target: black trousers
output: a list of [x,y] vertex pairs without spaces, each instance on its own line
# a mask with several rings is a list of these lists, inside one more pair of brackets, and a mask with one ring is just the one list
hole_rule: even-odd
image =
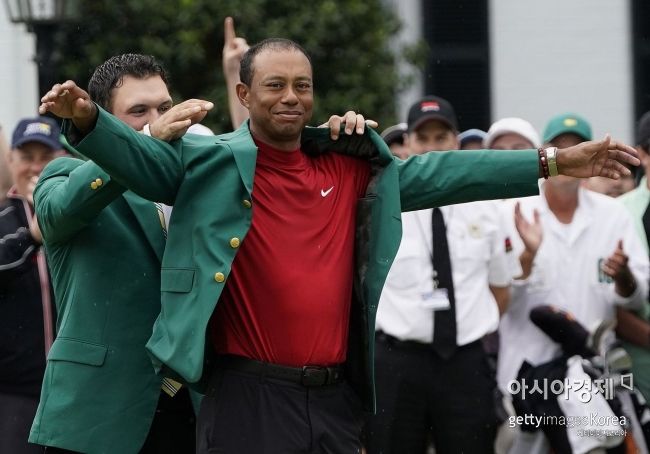
[[[195,416],[188,390],[184,385],[173,398],[161,391],[153,422],[143,446],[139,452],[143,454],[195,454],[195,435],[196,431]],[[46,446],[45,452],[49,454],[79,454],[74,451]]]
[[15,394],[0,393],[0,453],[23,454],[37,454],[43,452],[43,447],[38,445],[28,443],[28,438],[30,430],[38,405],[39,401],[38,397]]
[[459,348],[452,358],[445,360],[436,355],[429,346],[423,344],[395,342],[382,335],[377,335],[375,367],[378,414],[367,418],[364,436],[368,454],[425,454],[428,445],[432,442],[437,454],[465,453],[470,454],[493,453],[496,430],[496,420],[493,402],[495,380],[490,368],[481,342],[477,341]]
[[194,454],[195,450],[196,418],[187,386],[183,386],[173,398],[161,391],[155,416],[147,438],[139,454]]
[[360,453],[361,448],[360,435],[363,413],[360,399],[345,382],[318,387],[309,387],[283,380],[265,377],[240,371],[219,370],[213,378],[210,388],[215,390],[204,397],[197,421],[197,454],[213,453],[230,454],[253,453],[257,454],[322,453]]

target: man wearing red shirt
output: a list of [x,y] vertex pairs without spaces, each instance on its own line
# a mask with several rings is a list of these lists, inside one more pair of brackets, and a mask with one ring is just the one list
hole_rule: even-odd
[[[177,372],[187,383],[208,384],[198,420],[197,452],[331,452],[337,453],[360,452],[361,407],[374,410],[373,366],[374,318],[381,288],[400,241],[400,211],[486,198],[536,194],[540,169],[548,177],[545,151],[491,152],[435,153],[397,162],[375,132],[346,138],[338,145],[328,140],[329,132],[305,129],[313,109],[312,66],[304,49],[289,40],[269,39],[251,47],[242,60],[237,96],[250,113],[250,121],[231,134],[214,138],[186,137],[166,143],[135,134],[95,106],[72,81],[56,86],[43,97],[41,108],[73,121],[67,135],[80,151],[102,166],[114,179],[147,198],[175,205],[161,272],[162,309],[147,347],[160,366]],[[615,178],[625,171],[618,160],[638,165],[634,150],[606,139],[557,152],[558,171],[577,176],[600,174]],[[192,107],[197,119],[213,106]]]

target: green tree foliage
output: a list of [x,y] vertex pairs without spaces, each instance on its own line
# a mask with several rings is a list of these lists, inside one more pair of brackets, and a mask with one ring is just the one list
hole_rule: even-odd
[[305,47],[313,58],[316,100],[313,124],[325,121],[331,114],[353,109],[379,121],[382,128],[395,122],[394,100],[402,84],[397,73],[394,54],[390,50],[391,43],[401,24],[381,0],[318,0],[312,1],[278,0],[95,0],[80,2],[79,21],[64,26],[57,40],[61,55],[58,80],[72,79],[85,86],[94,67],[112,55],[128,52],[148,53],[157,57],[169,71],[174,99],[178,101],[193,97],[214,101],[217,106],[204,122],[218,132],[230,130],[220,54],[223,46],[223,24],[226,16],[234,17],[237,34],[254,43],[268,37],[283,37],[295,40]]

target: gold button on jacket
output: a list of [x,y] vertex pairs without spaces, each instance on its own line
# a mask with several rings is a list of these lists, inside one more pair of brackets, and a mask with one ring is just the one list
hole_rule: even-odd
[[239,238],[235,237],[233,237],[230,241],[230,246],[234,249],[239,247],[241,243]]
[[243,206],[246,208],[251,208],[252,204],[249,200],[245,199],[242,202]]
[[221,272],[216,272],[214,276],[214,280],[219,283],[221,283],[225,281],[225,275]]

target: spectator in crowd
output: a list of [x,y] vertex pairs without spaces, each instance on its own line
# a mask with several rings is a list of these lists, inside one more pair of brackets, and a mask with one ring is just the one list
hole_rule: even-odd
[[[173,371],[205,391],[198,422],[199,451],[257,452],[273,445],[276,451],[354,452],[360,448],[361,408],[374,409],[373,357],[375,312],[381,288],[400,241],[400,212],[446,204],[537,193],[539,175],[549,176],[546,151],[431,153],[403,161],[393,158],[379,135],[363,131],[363,118],[345,122],[346,132],[364,133],[364,137],[344,136],[333,142],[340,130],[305,129],[313,108],[312,67],[306,52],[294,42],[271,38],[251,47],[242,59],[237,94],[251,116],[236,132],[215,138],[196,136],[181,138],[182,130],[167,144],[133,132],[90,101],[89,95],[70,81],[54,86],[42,99],[41,109],[72,120],[68,137],[78,150],[102,166],[113,180],[150,199],[175,204],[162,266],[163,315],[157,319],[148,347],[159,368]],[[617,178],[624,162],[638,163],[635,150],[607,138],[557,151],[558,170],[574,176],[606,175]],[[197,116],[212,108],[211,102],[188,109]]]
[[[646,298],[648,290],[648,256],[644,253],[634,229],[632,219],[619,201],[582,188],[579,179],[563,176],[542,182],[540,196],[522,199],[515,208],[515,222],[520,238],[513,239],[514,249],[520,258],[522,274],[513,285],[512,303],[501,321],[498,378],[501,389],[507,394],[524,360],[535,367],[559,356],[560,347],[529,321],[530,310],[540,305],[551,304],[572,314],[579,323],[592,330],[599,323],[614,317],[617,305],[640,308]],[[545,146],[563,148],[577,145],[591,139],[591,126],[581,117],[574,114],[562,114],[551,119],[544,132]],[[548,446],[543,435],[539,432],[519,432],[511,452],[522,453],[546,452]],[[545,436],[566,438],[566,426],[542,426]],[[582,442],[589,443],[594,440],[586,436]]]
[[[483,139],[483,148],[499,150],[510,150],[535,149],[542,145],[537,130],[526,120],[516,117],[507,117],[493,122]],[[521,269],[518,256],[512,252],[512,238],[517,235],[514,223],[513,213],[516,199],[506,199],[498,206],[506,229],[506,247],[509,266],[513,277],[521,275]],[[495,359],[498,355],[498,334],[496,333],[487,337],[487,346],[489,351]],[[505,312],[502,307],[501,313]]]
[[35,217],[33,205],[33,193],[36,181],[47,163],[64,151],[59,139],[60,131],[56,122],[49,117],[21,119],[13,132],[11,148],[6,156],[9,172],[14,184],[9,191],[7,199],[0,205],[0,303],[2,310],[0,321],[0,446],[0,452],[16,454],[43,452],[42,447],[28,444],[27,439],[30,426],[36,412],[45,366],[45,359],[54,337],[54,323],[56,318],[45,257],[41,247],[41,233]]
[[407,127],[406,123],[400,123],[389,127],[384,130],[381,135],[393,155],[401,159],[406,159],[409,155],[408,149],[404,144],[405,136],[407,131]]
[[538,133],[532,125],[526,120],[516,117],[507,117],[499,120],[493,123],[489,129],[483,141],[483,147],[487,149],[504,150],[521,150],[540,147],[541,143]]
[[461,150],[477,150],[483,148],[483,141],[486,135],[485,131],[478,129],[469,129],[462,132],[458,135],[458,138]]
[[[495,381],[481,339],[498,328],[500,307],[507,308],[511,276],[506,257],[504,228],[496,201],[482,201],[402,213],[402,241],[383,288],[377,313],[375,356],[378,413],[369,417],[366,432],[368,453],[424,453],[431,439],[438,454],[457,452],[490,453],[494,450],[496,422],[493,398]],[[414,103],[409,112],[406,145],[411,155],[459,149],[457,118],[451,104],[442,98],[429,96]]]
[[[54,160],[45,170],[37,187],[37,210],[50,266],[59,314],[58,333],[48,359],[39,408],[30,435],[30,441],[49,447],[48,452],[180,453],[194,451],[194,416],[186,387],[177,392],[173,382],[163,380],[155,372],[144,347],[160,310],[160,262],[165,244],[164,221],[155,205],[128,191],[114,181],[93,162],[70,158]],[[153,57],[136,54],[125,54],[111,58],[96,68],[89,82],[90,95],[101,105],[134,130],[141,130],[147,125],[152,134],[161,139],[185,118],[181,115],[188,102],[173,107],[164,69]]]
[[[639,310],[631,311],[619,308],[617,312],[617,334],[619,338],[623,339],[626,350],[632,356],[634,383],[644,396],[646,400],[650,402],[650,305],[647,300]],[[639,120],[636,133],[636,145],[645,175],[636,189],[621,196],[620,199],[629,211],[634,221],[637,233],[644,248],[645,253],[648,254],[648,238],[650,238],[650,181],[647,177],[650,173],[650,112],[646,112]]]

